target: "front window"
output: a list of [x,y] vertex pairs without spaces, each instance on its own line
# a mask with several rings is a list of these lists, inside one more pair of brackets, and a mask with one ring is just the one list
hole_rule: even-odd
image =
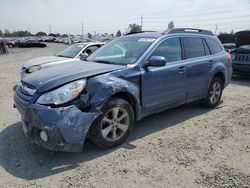
[[123,65],[130,64],[134,64],[141,56],[146,50],[155,40],[155,38],[151,38],[131,37],[123,37],[125,38],[120,38],[113,41],[105,45],[101,48],[92,54],[87,58],[87,61],[100,62],[100,63],[117,64]]
[[177,36],[176,38],[173,38],[167,39],[160,44],[153,52],[150,56],[160,56],[165,57],[165,58],[167,62],[168,63],[181,60],[182,58],[182,54],[180,40]]
[[59,57],[74,58],[75,58],[76,55],[82,50],[85,45],[83,44],[75,44],[73,45],[72,45],[65,49],[61,52],[58,54],[56,55]]

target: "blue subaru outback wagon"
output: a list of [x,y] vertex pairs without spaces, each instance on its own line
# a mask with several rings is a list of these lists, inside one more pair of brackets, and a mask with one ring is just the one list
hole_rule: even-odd
[[162,33],[158,32],[148,32],[129,35],[118,38],[100,48],[84,60],[75,60],[80,62],[51,67],[26,76],[14,90],[14,105],[21,115],[22,126],[25,134],[32,142],[51,150],[68,151],[81,151],[86,137],[101,148],[110,148],[119,145],[128,137],[134,122],[139,120],[148,115],[160,112],[164,110],[197,100],[200,100],[203,106],[211,108],[216,107],[220,101],[223,89],[229,84],[232,74],[231,56],[225,51],[222,45],[211,31],[196,29],[179,28],[166,31]]

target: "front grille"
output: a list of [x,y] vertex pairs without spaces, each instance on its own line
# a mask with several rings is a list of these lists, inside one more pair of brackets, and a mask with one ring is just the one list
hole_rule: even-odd
[[25,85],[21,84],[22,85],[19,85],[16,87],[15,94],[14,93],[15,100],[23,105],[27,106],[31,100],[33,96],[33,95],[35,92],[35,90]]
[[250,55],[248,54],[238,54],[235,56],[235,60],[238,61],[245,61],[243,62],[249,61],[250,63]]

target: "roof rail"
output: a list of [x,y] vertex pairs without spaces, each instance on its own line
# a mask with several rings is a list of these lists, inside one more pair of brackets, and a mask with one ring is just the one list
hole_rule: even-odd
[[125,36],[128,35],[136,34],[140,33],[153,32],[158,32],[156,31],[141,31],[137,32],[134,32],[125,34]]
[[168,34],[179,33],[194,33],[199,34],[212,35],[212,36],[214,35],[212,31],[208,30],[199,29],[193,28],[173,28],[175,29],[170,29],[165,31],[164,34]]

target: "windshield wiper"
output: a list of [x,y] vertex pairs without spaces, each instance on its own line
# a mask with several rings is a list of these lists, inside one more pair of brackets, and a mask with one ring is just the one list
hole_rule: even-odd
[[72,57],[60,55],[57,55],[57,57],[61,57],[68,58],[72,58]]
[[115,63],[103,60],[95,60],[94,62],[108,64],[115,64]]
[[55,55],[59,57],[65,57],[62,55]]

